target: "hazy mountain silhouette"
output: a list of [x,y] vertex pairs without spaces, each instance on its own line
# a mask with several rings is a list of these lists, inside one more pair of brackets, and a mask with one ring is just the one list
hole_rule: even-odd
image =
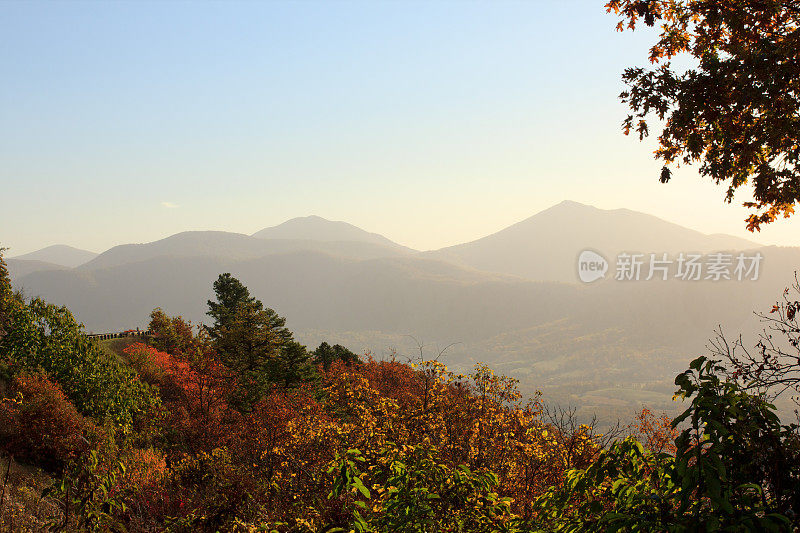
[[76,267],[91,260],[98,255],[97,253],[72,247],[66,245],[61,244],[50,246],[27,254],[11,257],[9,259],[23,260],[28,261],[39,261],[71,268]]
[[331,242],[336,241],[347,241],[371,243],[404,250],[409,252],[414,250],[398,244],[381,235],[368,232],[348,223],[339,221],[331,221],[315,215],[294,218],[274,227],[269,227],[254,233],[253,237],[264,239],[277,239],[310,240]]
[[621,251],[647,253],[706,252],[724,250],[744,250],[759,247],[755,243],[728,235],[707,235],[660,219],[651,215],[625,209],[605,210],[571,201],[566,201],[491,235],[474,241],[425,253],[431,257],[473,267],[480,270],[505,273],[524,277],[528,279],[573,282],[577,281],[575,265],[580,252],[587,249],[598,251],[610,261]]
[[[42,295],[54,303],[68,305],[89,328],[95,331],[145,325],[150,310],[159,305],[169,312],[183,314],[195,321],[205,319],[206,302],[212,295],[212,284],[220,272],[233,272],[264,302],[284,314],[295,327],[310,327],[393,330],[431,334],[444,328],[449,333],[480,330],[453,319],[468,313],[480,317],[488,331],[497,332],[500,324],[526,324],[526,318],[513,318],[517,313],[509,306],[506,311],[493,310],[491,320],[484,318],[482,309],[492,300],[495,307],[505,307],[507,302],[528,302],[527,306],[543,317],[550,313],[522,292],[514,297],[513,291],[523,286],[538,287],[546,284],[520,283],[506,277],[474,271],[434,260],[410,257],[356,260],[310,251],[302,251],[241,260],[218,257],[160,257],[106,268],[37,272],[27,275],[18,281],[30,296]],[[487,288],[477,291],[471,304],[466,293],[480,286],[497,288],[497,295]],[[456,300],[475,311],[459,310]]]
[[7,266],[12,279],[18,279],[21,277],[34,272],[52,270],[63,270],[69,268],[62,265],[34,260],[26,260],[11,258],[6,260]]
[[144,261],[159,257],[183,258],[188,257],[212,257],[239,260],[251,259],[273,254],[287,253],[304,250],[321,252],[339,256],[357,259],[365,259],[398,255],[405,252],[400,248],[364,241],[344,241],[285,239],[263,239],[237,233],[214,231],[191,231],[176,234],[161,240],[143,244],[131,244],[116,246],[101,254],[80,268],[87,269],[105,268]]

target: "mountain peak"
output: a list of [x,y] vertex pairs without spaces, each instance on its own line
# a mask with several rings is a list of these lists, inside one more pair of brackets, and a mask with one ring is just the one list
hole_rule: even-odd
[[329,242],[339,241],[366,242],[396,248],[406,248],[378,234],[369,232],[343,221],[332,221],[316,215],[292,218],[276,226],[266,228],[255,233],[251,236],[261,239],[290,239]]
[[432,255],[480,270],[514,275],[535,280],[562,281],[576,281],[575,261],[583,249],[597,250],[611,257],[622,251],[650,253],[707,252],[726,250],[746,250],[758,247],[755,243],[729,235],[709,235],[672,223],[651,215],[626,209],[606,210],[568,200],[562,202],[493,234],[474,241],[435,251]]
[[532,216],[535,217],[547,212],[598,212],[603,210],[592,205],[586,204],[571,200],[565,200],[552,206],[551,207]]
[[578,207],[585,208],[589,207],[590,208],[595,207],[585,204],[583,204],[579,202],[571,200],[563,200],[563,201],[559,203],[552,207]]
[[98,255],[97,253],[62,244],[55,244],[27,254],[11,257],[11,259],[40,261],[70,268],[76,267],[89,261]]

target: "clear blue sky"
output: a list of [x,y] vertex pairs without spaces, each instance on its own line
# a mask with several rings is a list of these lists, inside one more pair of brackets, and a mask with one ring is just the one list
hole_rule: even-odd
[[[295,216],[312,214],[347,221],[418,249],[435,248],[483,236],[567,198],[605,208],[625,207],[645,211],[705,232],[723,232],[754,238],[743,230],[744,209],[722,203],[724,191],[684,168],[667,187],[656,182],[660,165],[651,158],[651,146],[623,136],[618,128],[626,110],[616,101],[623,67],[645,63],[651,35],[614,32],[615,18],[604,13],[603,1],[371,2],[2,2],[0,12],[0,244],[12,247],[11,256],[59,242],[98,251],[119,243],[151,241],[187,229],[217,229],[250,233]],[[799,220],[765,229],[758,242],[800,245]]]

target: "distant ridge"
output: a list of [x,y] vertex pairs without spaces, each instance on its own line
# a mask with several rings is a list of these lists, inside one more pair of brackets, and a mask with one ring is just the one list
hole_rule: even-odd
[[651,215],[626,209],[606,210],[572,201],[564,201],[500,231],[477,240],[426,253],[431,256],[481,270],[519,276],[534,280],[576,282],[575,261],[581,250],[590,249],[607,254],[608,259],[622,251],[650,253],[709,252],[723,250],[746,250],[760,247],[755,243],[732,236],[719,234],[709,235],[663,220]]
[[392,241],[384,236],[366,231],[351,224],[340,221],[331,221],[315,215],[293,218],[276,226],[266,228],[254,233],[253,237],[261,239],[291,239],[310,240],[326,242],[342,241],[367,242],[412,252],[413,250]]
[[62,265],[35,260],[27,260],[12,258],[6,260],[7,267],[12,280],[16,280],[31,273],[35,272],[55,270],[64,270],[69,268]]
[[94,270],[141,262],[161,257],[178,258],[216,258],[232,261],[255,259],[270,255],[309,251],[357,260],[396,256],[408,253],[403,247],[386,245],[368,241],[346,240],[337,241],[287,238],[281,239],[262,239],[238,233],[215,231],[188,231],[172,235],[163,239],[144,244],[128,244],[113,247],[82,266],[81,270]]
[[57,244],[23,255],[8,258],[12,259],[30,261],[38,261],[55,264],[63,267],[74,268],[89,261],[98,255],[97,253],[72,247],[67,245]]

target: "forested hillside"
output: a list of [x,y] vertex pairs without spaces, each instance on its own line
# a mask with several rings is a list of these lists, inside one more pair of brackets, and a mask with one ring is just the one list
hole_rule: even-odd
[[[97,342],[86,338],[68,310],[14,293],[0,255],[0,392],[0,446],[6,460],[0,526],[15,531],[67,530],[72,531],[526,531],[638,529],[643,525],[682,531],[699,521],[751,530],[786,530],[797,510],[799,447],[794,426],[781,426],[772,406],[736,384],[739,377],[754,378],[758,366],[743,359],[733,375],[711,360],[701,357],[674,381],[686,412],[673,422],[646,409],[624,426],[605,434],[577,421],[572,411],[546,406],[543,396],[522,397],[516,381],[479,364],[459,375],[437,359],[378,360],[323,341],[314,351],[297,342],[282,316],[265,306],[236,277],[222,273],[213,284],[214,298],[207,302],[209,325],[201,328],[157,308],[150,313],[149,336]],[[796,328],[798,302],[787,299],[775,306],[783,323]]]

